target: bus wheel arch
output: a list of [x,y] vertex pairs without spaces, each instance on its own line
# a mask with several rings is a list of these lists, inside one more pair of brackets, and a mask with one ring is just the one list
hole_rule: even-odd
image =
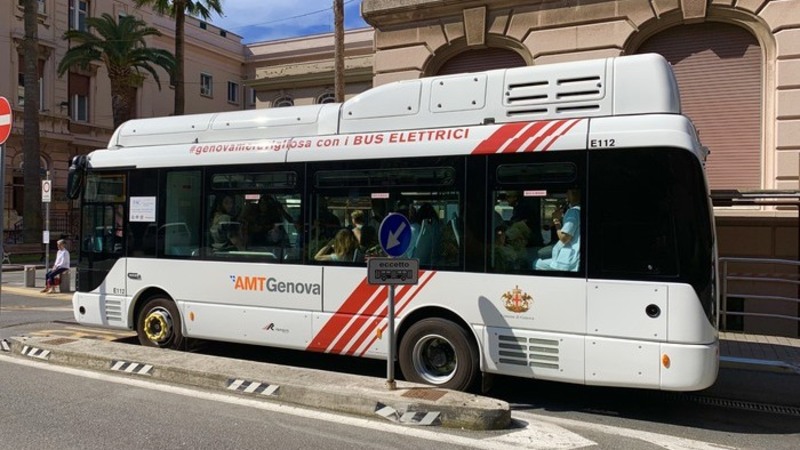
[[177,305],[173,299],[160,289],[152,289],[142,294],[137,302],[134,315],[135,327],[140,344],[144,346],[175,349],[181,349],[185,341],[182,329],[182,319]]
[[468,324],[453,312],[440,308],[424,308],[414,312],[404,319],[397,332],[398,359],[404,378],[409,381],[423,383],[445,388],[464,391],[473,389],[480,378],[480,349],[477,339]]

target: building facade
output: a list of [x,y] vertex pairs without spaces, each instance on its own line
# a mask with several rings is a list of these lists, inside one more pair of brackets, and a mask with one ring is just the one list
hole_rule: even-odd
[[[70,29],[86,29],[86,17],[100,17],[104,12],[116,18],[133,14],[163,34],[148,40],[148,46],[174,51],[174,21],[170,17],[157,14],[148,9],[136,9],[132,0],[39,0],[38,20],[40,101],[40,149],[43,178],[48,171],[54,187],[51,209],[51,236],[63,233],[74,234],[77,222],[70,216],[76,212],[64,194],[69,162],[72,156],[106,146],[113,130],[110,84],[106,69],[102,64],[93,64],[88,71],[72,70],[60,78],[56,68],[71,44],[62,37]],[[185,75],[186,113],[235,110],[254,107],[250,91],[244,86],[247,49],[241,42],[241,37],[191,17],[187,17]],[[5,146],[5,208],[4,215],[7,243],[16,241],[22,226],[23,204],[22,147],[24,91],[22,41],[24,37],[23,8],[19,0],[3,2],[0,8],[0,61],[5,61],[0,78],[0,94],[10,101],[14,116],[13,132]],[[170,115],[173,110],[174,89],[170,85],[170,76],[158,68],[161,90],[148,73],[137,90],[132,108],[133,117],[150,117]]]

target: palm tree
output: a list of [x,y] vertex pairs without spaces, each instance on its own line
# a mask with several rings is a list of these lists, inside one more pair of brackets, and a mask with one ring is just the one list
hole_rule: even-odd
[[106,66],[111,85],[113,119],[115,128],[131,118],[130,108],[132,95],[144,79],[141,69],[151,73],[160,90],[160,80],[153,65],[161,67],[169,73],[173,71],[175,64],[174,56],[167,50],[146,47],[145,37],[161,35],[159,31],[133,16],[122,16],[118,24],[111,15],[105,13],[100,17],[87,18],[87,31],[69,30],[63,37],[79,44],[69,49],[59,63],[58,73],[60,77],[74,66],[86,70],[91,62],[100,61]]
[[40,104],[39,91],[38,48],[38,0],[24,0],[24,29],[23,52],[25,62],[24,75],[24,94],[23,119],[24,123],[23,142],[23,180],[24,184],[23,205],[23,221],[24,225],[23,242],[28,243],[41,242],[42,218],[40,159],[39,130],[39,108]]
[[184,115],[185,93],[184,66],[185,29],[185,14],[202,17],[205,21],[209,18],[212,12],[222,15],[221,0],[134,0],[138,8],[149,4],[156,12],[169,15],[175,19],[175,57],[177,62],[173,77],[175,89],[174,106],[174,115]]

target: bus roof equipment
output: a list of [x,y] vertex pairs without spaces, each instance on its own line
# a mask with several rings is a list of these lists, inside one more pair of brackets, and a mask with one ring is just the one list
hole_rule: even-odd
[[680,102],[676,80],[667,60],[656,54],[638,55],[442,76],[395,82],[368,90],[341,104],[325,104],[131,120],[120,126],[113,134],[108,149],[164,145],[187,144],[328,135],[391,130],[402,130],[583,117],[602,117],[641,114],[680,114]]

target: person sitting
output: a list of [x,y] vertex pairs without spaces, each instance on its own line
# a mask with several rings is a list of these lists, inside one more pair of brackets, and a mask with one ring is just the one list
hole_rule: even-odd
[[350,262],[354,260],[355,253],[359,245],[351,229],[343,228],[337,232],[334,239],[320,249],[313,259],[319,261]]
[[366,218],[364,212],[360,210],[356,210],[352,212],[350,217],[351,221],[351,228],[357,240],[361,243],[362,237],[362,228],[364,227]]
[[518,257],[517,253],[513,247],[507,242],[507,227],[501,224],[495,227],[494,243],[493,250],[493,268],[495,272],[502,273],[507,273],[512,271],[517,268],[516,265]]
[[215,199],[210,220],[210,225],[209,229],[211,237],[211,246],[216,249],[222,246],[227,239],[225,227],[232,222],[233,212],[235,203],[233,197],[229,195],[218,195]]
[[246,250],[246,246],[239,226],[231,226],[227,228],[227,241],[220,246],[217,250],[217,252],[224,252],[241,251]]
[[553,247],[551,257],[546,259],[537,259],[534,263],[534,269],[546,271],[577,271],[579,266],[580,234],[580,191],[576,189],[567,190],[568,209],[564,214],[559,208],[553,213],[552,220],[553,226],[556,230],[558,240]]
[[40,292],[50,294],[55,293],[55,278],[63,273],[68,271],[70,267],[70,256],[69,252],[66,248],[66,243],[64,239],[57,240],[57,246],[58,250],[55,262],[51,270],[47,271],[45,277],[45,288]]

